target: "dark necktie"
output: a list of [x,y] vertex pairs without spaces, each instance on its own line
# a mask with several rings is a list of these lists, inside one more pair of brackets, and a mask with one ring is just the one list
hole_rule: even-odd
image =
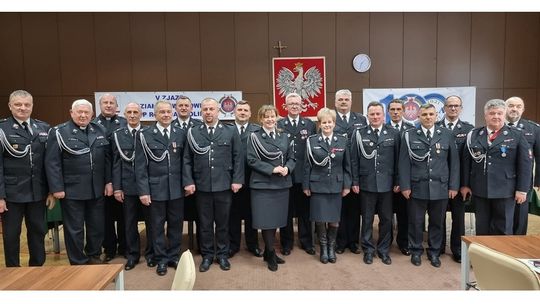
[[496,138],[498,134],[498,131],[491,131],[490,135],[488,139],[489,139],[489,142],[493,142]]
[[182,128],[185,129],[187,129],[187,123],[185,122],[182,123]]
[[377,139],[378,139],[379,135],[379,129],[377,128],[373,130],[374,133]]
[[240,134],[243,135],[245,131],[245,127],[242,125],[241,127]]
[[168,141],[169,139],[168,133],[168,129],[165,128],[163,131],[163,135],[166,140]]
[[31,136],[32,135],[29,129],[28,123],[25,120],[22,124],[23,129],[25,130],[27,134]]
[[342,118],[344,122],[348,123],[347,118],[347,116],[345,115],[343,115]]
[[132,131],[131,132],[133,137],[135,137],[135,135],[137,131],[136,129],[132,129]]
[[395,126],[395,129],[399,130],[400,129],[399,124],[395,124],[394,128]]
[[269,135],[273,140],[274,138],[274,133],[272,130]]
[[293,129],[294,128],[296,128],[297,127],[296,120],[297,119],[293,119],[292,122]]
[[427,140],[430,142],[431,142],[431,138],[432,139],[430,130],[427,130],[426,135]]
[[448,124],[448,129],[452,130],[453,128],[453,124],[454,123],[450,122]]
[[328,147],[330,147],[330,141],[328,137],[327,138],[326,136],[325,141]]
[[508,123],[508,126],[514,126],[514,124],[515,123],[512,122]]
[[214,127],[209,127],[209,137],[212,138],[213,138],[214,134]]

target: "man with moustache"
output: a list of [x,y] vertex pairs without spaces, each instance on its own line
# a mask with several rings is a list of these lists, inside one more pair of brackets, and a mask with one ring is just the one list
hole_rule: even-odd
[[515,204],[524,204],[531,185],[532,163],[533,156],[532,151],[526,139],[522,130],[505,125],[506,105],[504,101],[499,99],[491,99],[484,106],[485,127],[476,128],[469,132],[464,150],[462,166],[464,174],[460,191],[462,196],[466,199],[471,194],[475,205],[476,229],[476,235],[512,235],[513,231]]
[[[399,185],[393,189],[394,194],[393,197],[393,209],[396,214],[397,229],[396,242],[400,250],[403,255],[409,256],[410,252],[408,248],[408,223],[407,200],[402,196]],[[393,99],[388,105],[388,110],[391,120],[387,125],[391,126],[400,132],[400,138],[407,129],[415,128],[413,124],[407,122],[402,119],[404,108],[403,101],[399,99]]]
[[184,151],[186,147],[186,132],[178,127],[171,125],[173,114],[172,105],[166,101],[157,101],[154,108],[156,123],[141,130],[136,134],[135,165],[135,174],[139,198],[143,205],[149,206],[154,254],[153,260],[157,262],[156,272],[160,277],[167,274],[167,266],[177,269],[180,255],[182,235],[184,203],[182,187],[182,160]]
[[244,182],[244,161],[240,137],[234,127],[219,122],[219,104],[214,98],[205,98],[201,103],[201,110],[203,115],[204,125],[188,129],[188,140],[189,146],[184,153],[184,181],[186,196],[197,192],[196,202],[200,225],[200,249],[203,259],[199,267],[200,272],[208,271],[215,258],[223,271],[230,270],[230,264],[228,260],[229,250],[229,220],[232,198],[232,194],[237,192],[241,189]]
[[20,267],[20,239],[22,220],[25,219],[25,223],[29,257],[29,266],[42,266],[46,260],[44,240],[46,232],[46,204],[52,210],[55,201],[52,195],[48,195],[48,190],[44,164],[45,146],[49,129],[49,124],[31,117],[33,106],[33,96],[25,90],[16,90],[10,94],[8,105],[12,115],[7,118],[0,120],[0,213],[2,220],[2,230],[4,255],[6,267]]
[[[533,164],[536,164],[536,168],[534,172],[533,186],[536,190],[540,185],[540,126],[538,123],[522,118],[525,108],[523,99],[519,97],[511,97],[506,100],[506,123],[508,126],[515,127],[523,131],[524,135],[532,150],[534,157]],[[527,235],[528,219],[529,203],[532,191],[529,189],[527,199],[521,204],[516,204],[515,209],[513,231],[515,235]]]
[[[361,213],[359,200],[359,195],[351,191],[348,195],[343,198],[342,202],[341,217],[340,224],[338,229],[336,253],[341,254],[344,252],[345,248],[349,248],[352,253],[359,254],[361,252],[358,246],[358,242],[360,237],[360,219]],[[335,97],[336,123],[334,132],[342,135],[349,139],[348,141],[350,146],[350,139],[354,130],[367,124],[366,119],[362,114],[351,112],[352,102],[352,95],[351,90],[343,89],[336,92]]]
[[409,229],[409,249],[411,253],[411,263],[416,266],[421,266],[421,256],[424,250],[422,243],[426,210],[429,216],[428,227],[428,244],[427,255],[432,267],[441,267],[440,252],[443,232],[442,228],[449,198],[454,198],[458,192],[460,168],[459,157],[453,134],[447,129],[435,125],[437,114],[434,104],[423,104],[420,108],[420,126],[405,132],[401,141],[399,164],[399,183],[401,192],[408,201]]
[[[257,257],[262,257],[262,253],[258,243],[258,231],[252,227],[251,197],[249,187],[245,184],[237,193],[233,193],[232,203],[230,212],[229,229],[230,244],[229,247],[229,257],[234,256],[240,250],[241,236],[242,219],[244,219],[244,235],[245,241],[248,251]],[[242,147],[241,151],[243,152],[245,173],[245,181],[248,181],[251,173],[251,169],[247,164],[247,157],[245,151],[247,151],[247,140],[251,133],[260,129],[260,126],[249,122],[251,115],[251,108],[248,101],[242,100],[237,103],[235,110],[235,120],[234,124],[240,136]]]
[[74,100],[70,112],[71,120],[56,126],[49,133],[45,161],[45,166],[49,188],[54,197],[61,201],[65,243],[69,260],[71,265],[98,264],[102,262],[100,258],[104,234],[104,196],[111,196],[113,192],[111,178],[111,171],[110,146],[105,128],[99,124],[91,121],[93,110],[92,104],[84,99]]
[[[384,108],[380,102],[374,101],[367,106],[367,114],[369,125],[356,130],[352,139],[351,158],[353,178],[352,190],[360,195],[360,201],[362,213],[361,244],[364,254],[363,260],[365,264],[372,264],[375,252],[384,264],[388,265],[392,263],[389,253],[392,240],[392,206],[393,190],[397,185],[397,167],[399,155],[399,131],[384,124]],[[373,241],[373,224],[375,213],[379,216],[379,235],[376,247]]]
[[289,205],[287,226],[280,229],[280,233],[281,253],[286,256],[290,254],[294,244],[293,216],[298,216],[298,238],[300,243],[300,247],[309,255],[315,255],[315,250],[313,245],[312,232],[312,227],[310,219],[310,214],[309,198],[304,194],[302,185],[304,176],[304,171],[303,166],[306,153],[306,139],[311,135],[316,133],[316,125],[309,119],[300,116],[302,108],[302,99],[300,95],[296,93],[288,93],[285,99],[286,108],[288,113],[287,117],[282,119],[277,122],[277,127],[288,136],[289,140],[292,144],[296,165],[295,169],[292,173],[293,183],[289,193]]
[[[464,146],[466,141],[467,133],[475,127],[471,124],[459,118],[463,108],[461,97],[452,94],[445,99],[444,111],[445,113],[444,118],[437,123],[438,127],[446,128],[451,131],[454,136],[456,144],[458,149],[459,155],[462,155]],[[465,206],[464,201],[459,192],[453,199],[449,199],[448,206],[451,212],[452,220],[452,225],[450,241],[450,246],[452,253],[453,260],[459,264],[461,261],[461,238],[465,233]],[[441,246],[441,254],[445,253],[446,243],[446,233],[443,233],[443,242]],[[446,216],[443,222],[443,231],[446,232]]]
[[151,226],[149,207],[142,204],[139,199],[136,183],[134,167],[135,163],[135,144],[136,132],[141,129],[140,118],[141,120],[142,111],[139,104],[132,102],[127,104],[124,110],[124,115],[127,119],[128,125],[115,131],[111,137],[113,154],[113,165],[112,176],[114,197],[118,202],[122,203],[125,222],[126,258],[125,270],[131,270],[138,264],[140,256],[140,238],[138,228],[138,219],[140,212],[144,214],[147,241],[145,253],[146,262],[149,267],[154,267]]
[[[103,247],[105,255],[105,261],[111,261],[117,254],[125,255],[126,242],[125,237],[125,225],[122,204],[116,200],[113,196],[105,196],[105,203],[104,234]],[[92,121],[103,126],[104,126],[107,132],[107,138],[111,143],[111,136],[114,131],[120,128],[125,127],[127,123],[125,118],[117,115],[118,105],[116,97],[112,94],[106,93],[100,97],[99,102],[101,113]],[[112,153],[111,149],[108,153]]]

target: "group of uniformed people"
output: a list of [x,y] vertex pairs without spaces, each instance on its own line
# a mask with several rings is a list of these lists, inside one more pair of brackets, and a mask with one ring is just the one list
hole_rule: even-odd
[[[168,267],[176,268],[179,260],[184,219],[195,220],[197,228],[197,240],[202,258],[199,271],[206,272],[215,261],[226,272],[231,266],[229,261],[240,249],[243,219],[246,248],[256,257],[262,257],[272,272],[286,261],[275,253],[274,244],[278,228],[282,255],[288,256],[294,248],[293,218],[297,216],[299,247],[311,256],[316,254],[311,230],[314,222],[321,263],[336,263],[337,256],[347,249],[356,254],[363,252],[363,263],[372,264],[376,255],[386,265],[392,264],[389,252],[394,238],[392,224],[396,213],[396,242],[402,254],[411,256],[411,263],[419,267],[423,251],[423,236],[427,212],[428,234],[427,258],[434,267],[441,267],[440,256],[446,248],[446,212],[451,210],[452,224],[450,246],[454,260],[461,262],[460,236],[464,235],[465,200],[472,199],[475,209],[477,234],[526,234],[528,199],[533,186],[540,186],[540,173],[532,175],[533,163],[540,160],[540,125],[522,118],[524,103],[520,97],[488,101],[484,107],[485,126],[477,128],[459,118],[463,106],[460,96],[447,96],[444,107],[445,118],[437,122],[437,111],[431,103],[420,106],[417,127],[402,120],[403,102],[396,98],[386,106],[376,101],[368,104],[366,116],[351,111],[352,93],[348,90],[336,91],[335,110],[324,108],[317,113],[318,128],[312,120],[302,116],[302,97],[294,92],[286,96],[287,117],[280,119],[276,107],[264,105],[256,113],[260,125],[250,123],[251,107],[246,100],[236,105],[234,123],[219,122],[219,103],[208,97],[201,102],[202,121],[191,118],[192,106],[188,97],[180,96],[174,107],[179,118],[173,119],[173,105],[159,100],[154,107],[156,123],[141,127],[142,110],[137,103],[129,103],[124,110],[124,118],[117,115],[117,99],[107,93],[99,99],[101,114],[94,119],[92,103],[83,99],[74,101],[70,110],[71,120],[51,128],[47,123],[31,118],[33,99],[29,92],[17,89],[9,97],[10,117],[0,121],[0,199],[6,266],[20,266],[19,248],[22,218],[26,223],[31,267],[45,263],[44,239],[46,231],[45,212],[60,200],[66,248],[71,265],[109,262],[118,254],[126,257],[125,270],[136,268],[141,256],[138,222],[141,218],[145,221],[147,244],[144,254],[148,267],[156,267],[157,275],[166,275]],[[378,241],[372,240],[375,213],[378,217]],[[262,232],[264,251],[259,248],[258,229]],[[385,123],[387,111],[392,121]]]

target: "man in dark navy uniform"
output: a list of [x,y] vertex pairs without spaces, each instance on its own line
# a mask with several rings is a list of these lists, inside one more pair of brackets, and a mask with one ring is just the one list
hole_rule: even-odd
[[[203,122],[199,119],[192,117],[193,113],[193,107],[192,102],[189,97],[182,95],[178,97],[175,105],[175,109],[177,114],[177,118],[173,120],[172,125],[182,128],[187,134],[188,129],[192,127],[200,126]],[[197,212],[196,203],[196,194],[184,197],[184,220],[191,222],[195,222],[195,226],[194,231],[196,238],[197,244],[200,244],[200,233],[198,233],[199,223]]]
[[440,267],[440,252],[443,232],[442,228],[449,198],[454,198],[459,190],[459,176],[460,172],[459,157],[453,134],[447,129],[435,125],[437,117],[436,109],[433,104],[425,104],[420,107],[419,119],[421,124],[418,128],[407,130],[401,139],[399,165],[399,185],[403,195],[408,200],[409,232],[409,249],[411,253],[411,263],[416,266],[421,266],[421,256],[424,250],[422,243],[426,210],[429,216],[428,229],[428,244],[427,255],[432,266]]
[[93,114],[92,104],[88,100],[80,99],[73,102],[70,112],[71,120],[54,127],[49,134],[45,162],[45,167],[50,191],[56,199],[60,199],[61,204],[66,248],[69,260],[72,265],[91,264],[101,263],[100,257],[104,234],[104,196],[111,196],[113,192],[111,178],[111,169],[110,148],[105,127],[90,121]]
[[[360,236],[360,217],[361,215],[359,195],[352,191],[342,199],[343,203],[341,211],[341,221],[338,229],[336,253],[340,254],[344,252],[345,248],[349,248],[352,253],[359,254],[361,252],[358,244]],[[352,95],[351,90],[343,89],[336,92],[335,97],[336,121],[336,125],[334,129],[335,133],[345,136],[348,140],[350,146],[350,139],[355,129],[367,125],[366,117],[359,113],[355,113],[351,111],[352,103]]]
[[298,238],[302,249],[310,255],[315,255],[315,250],[313,245],[312,232],[312,226],[309,217],[310,210],[309,199],[304,193],[302,187],[304,172],[303,168],[306,148],[306,139],[311,135],[316,133],[316,125],[309,119],[300,116],[302,108],[302,99],[300,95],[296,93],[290,93],[285,97],[286,106],[288,113],[287,117],[282,119],[277,122],[277,127],[283,131],[288,137],[293,146],[294,156],[296,160],[296,165],[295,169],[292,173],[293,183],[289,193],[289,206],[287,226],[280,229],[281,254],[289,256],[294,244],[293,216],[298,218]]
[[[109,261],[113,259],[117,253],[125,256],[126,241],[125,238],[125,225],[122,204],[112,196],[104,196],[105,203],[104,234],[103,247],[105,255],[105,261]],[[92,121],[105,127],[107,134],[107,138],[111,143],[111,136],[114,131],[126,126],[127,123],[125,118],[117,115],[118,105],[117,100],[115,96],[107,93],[101,96],[99,100],[100,109],[101,113]],[[110,150],[111,155],[110,157],[112,161],[112,150]]]
[[173,115],[171,103],[164,101],[159,101],[155,104],[154,111],[157,122],[153,125],[145,128],[137,133],[135,156],[135,172],[139,199],[144,205],[150,207],[150,213],[154,254],[154,259],[158,264],[155,272],[161,276],[167,274],[167,267],[177,268],[180,255],[182,235],[184,206],[182,183],[182,161],[184,150],[186,146],[186,132],[180,128],[171,124]]
[[[506,100],[506,121],[508,126],[515,127],[523,131],[524,135],[532,150],[534,157],[533,162],[536,166],[534,171],[533,188],[537,190],[540,186],[540,126],[538,123],[522,118],[522,115],[525,109],[524,101],[519,97],[512,97]],[[513,231],[515,235],[527,235],[528,219],[529,203],[532,193],[532,189],[529,189],[526,201],[521,204],[516,204],[515,209]]]
[[219,264],[221,269],[225,271],[230,270],[230,264],[228,260],[229,250],[229,218],[232,199],[232,194],[238,192],[244,182],[244,162],[240,137],[234,127],[219,122],[219,104],[214,98],[206,98],[201,103],[204,125],[188,129],[188,140],[189,146],[186,150],[184,157],[184,182],[186,194],[190,195],[197,191],[196,199],[200,225],[200,249],[203,259],[198,271],[203,272],[208,271],[215,258]]
[[[394,188],[393,203],[393,209],[396,215],[396,222],[397,229],[396,242],[400,250],[403,255],[409,256],[410,252],[408,248],[408,224],[407,201],[402,195],[399,186]],[[400,138],[407,129],[415,128],[413,124],[405,121],[402,119],[404,108],[403,101],[400,99],[393,99],[388,105],[388,111],[391,121],[387,124],[400,132]]]
[[145,253],[144,252],[148,267],[156,266],[153,260],[153,250],[150,215],[149,207],[144,205],[140,202],[136,184],[134,168],[135,148],[135,140],[136,132],[141,129],[140,121],[142,113],[140,105],[136,103],[128,103],[124,110],[124,115],[128,121],[128,125],[115,131],[111,137],[111,142],[113,153],[113,165],[112,176],[114,196],[117,201],[122,203],[125,222],[126,258],[125,270],[131,270],[138,264],[140,256],[140,238],[138,228],[138,224],[139,214],[144,214],[146,235],[147,241]]
[[23,90],[18,90],[11,93],[8,105],[12,115],[8,118],[0,120],[0,214],[2,218],[4,253],[6,267],[20,267],[20,237],[22,221],[24,216],[27,233],[27,240],[29,252],[29,266],[40,266],[44,264],[46,258],[45,254],[44,239],[46,232],[46,224],[45,220],[46,204],[52,209],[55,201],[52,195],[48,195],[48,189],[44,166],[45,150],[48,132],[50,128],[49,124],[30,117],[33,109],[33,98],[31,94]]
[[[360,194],[362,215],[361,243],[364,254],[363,262],[372,265],[375,252],[384,264],[390,265],[392,261],[389,255],[390,247],[392,242],[393,190],[397,185],[397,164],[399,156],[399,140],[400,132],[392,127],[384,124],[384,108],[380,102],[375,101],[368,104],[367,111],[369,126],[360,128],[352,135],[351,157],[353,180],[352,191]],[[379,235],[376,247],[373,238],[373,223],[375,214],[378,214],[379,222]]]
[[464,173],[460,192],[465,199],[472,194],[475,207],[476,235],[513,235],[515,205],[524,203],[532,182],[532,166],[533,154],[522,130],[505,125],[506,105],[504,101],[499,99],[493,99],[488,101],[484,107],[485,127],[475,128],[469,133],[463,155],[462,167]]
[[[241,236],[242,218],[244,221],[244,236],[247,250],[257,257],[262,257],[262,252],[259,247],[258,240],[258,231],[252,227],[252,220],[251,201],[250,188],[246,185],[244,185],[237,193],[233,193],[232,205],[230,213],[229,230],[230,242],[229,257],[233,256],[240,250]],[[235,112],[235,119],[234,126],[236,127],[242,143],[242,150],[244,159],[245,177],[246,184],[250,176],[251,172],[251,168],[247,164],[247,159],[246,155],[247,147],[247,140],[251,133],[260,129],[259,125],[249,122],[251,115],[251,109],[248,101],[242,100],[236,105]]]
[[[459,154],[462,155],[468,132],[474,128],[473,125],[459,118],[463,107],[461,97],[454,95],[446,97],[444,107],[445,115],[443,119],[436,124],[439,126],[451,130],[456,142]],[[465,208],[464,201],[459,192],[453,199],[449,199],[448,206],[451,212],[452,221],[452,225],[450,241],[450,246],[452,253],[453,260],[460,264],[461,260],[461,238],[465,233]],[[441,254],[445,253],[446,241],[446,215],[443,224],[443,242],[441,246]]]

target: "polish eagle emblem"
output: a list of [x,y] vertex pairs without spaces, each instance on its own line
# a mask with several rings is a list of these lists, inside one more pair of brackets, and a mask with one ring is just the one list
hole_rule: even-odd
[[319,95],[323,86],[323,80],[320,71],[314,66],[310,68],[304,73],[303,63],[297,62],[292,71],[286,67],[282,67],[278,74],[276,87],[279,91],[279,96],[284,97],[290,93],[298,93],[302,98],[302,112],[306,112],[309,107],[316,109],[318,108],[318,104],[312,101],[311,99]]

